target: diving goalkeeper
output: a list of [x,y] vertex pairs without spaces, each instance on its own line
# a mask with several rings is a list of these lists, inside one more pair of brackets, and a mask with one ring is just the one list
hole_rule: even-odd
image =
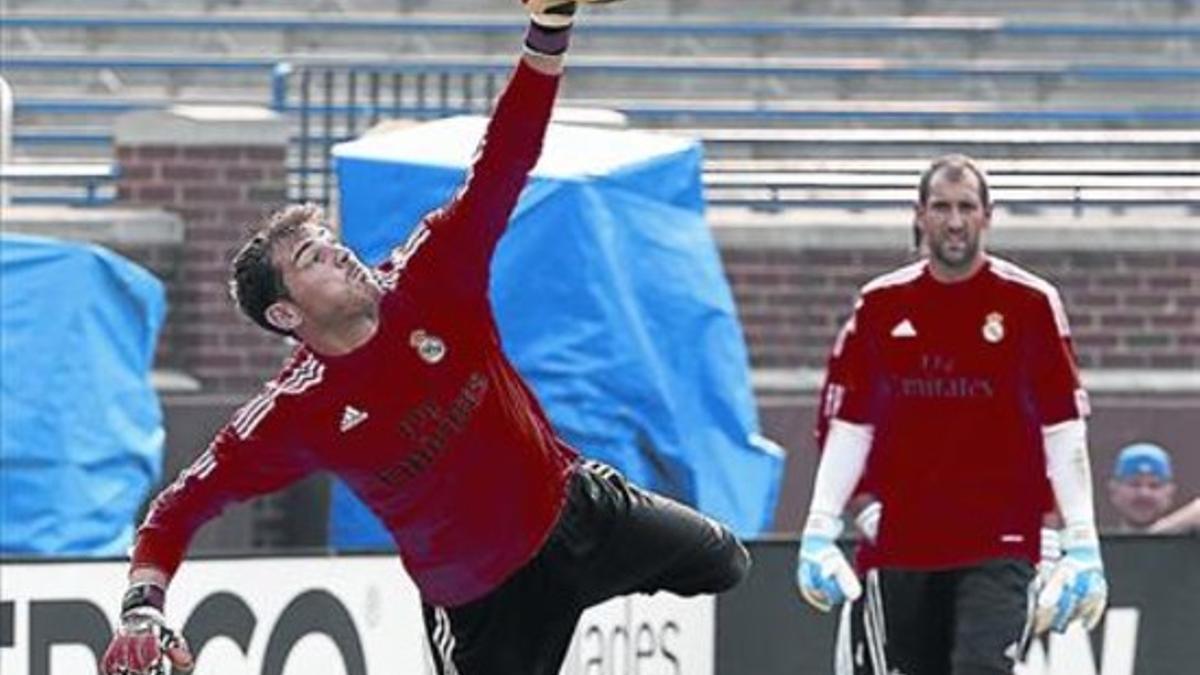
[[427,216],[381,266],[370,269],[336,239],[320,208],[293,205],[276,212],[236,255],[231,286],[241,311],[263,328],[302,343],[277,377],[236,412],[205,452],[156,498],[137,533],[119,627],[101,663],[105,675],[160,673],[164,661],[187,670],[194,660],[184,640],[168,629],[164,614],[168,586],[195,531],[229,504],[285,487],[318,470],[330,471],[343,479],[387,527],[421,596],[431,658],[438,675],[557,675],[583,609],[617,595],[666,590],[682,595],[720,592],[737,584],[748,572],[749,554],[728,529],[678,503],[638,488],[611,467],[583,460],[554,430],[536,399],[503,352],[488,297],[490,259],[539,154],[558,86],[576,4],[569,0],[525,0],[531,15],[523,56],[500,98],[463,187],[444,207]]

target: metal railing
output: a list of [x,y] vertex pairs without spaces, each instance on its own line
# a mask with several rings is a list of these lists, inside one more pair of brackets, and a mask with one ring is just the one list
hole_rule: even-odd
[[[12,122],[14,110],[12,91],[10,86],[4,78],[0,76],[0,165],[8,165],[12,142]],[[0,175],[0,208],[7,207],[10,201],[8,182]]]
[[[646,37],[731,37],[764,38],[793,37],[896,39],[964,38],[984,40],[1030,36],[1041,38],[1074,38],[1157,41],[1200,38],[1200,25],[1189,21],[1166,22],[1013,20],[997,16],[889,16],[811,17],[788,20],[715,16],[686,18],[658,15],[631,18],[618,16],[592,17],[580,26],[579,35]],[[524,25],[521,19],[509,15],[485,16],[463,15],[423,16],[353,16],[291,12],[256,15],[232,13],[185,13],[132,16],[126,13],[99,12],[85,15],[10,12],[2,23],[9,28],[38,30],[89,29],[113,30],[259,32],[361,32],[395,34],[409,33],[498,34],[518,34]]]
[[284,64],[276,66],[272,84],[272,108],[295,118],[297,130],[291,154],[289,197],[297,201],[313,201],[328,205],[335,189],[331,150],[336,143],[351,139],[383,121],[402,119],[416,120],[437,118],[451,115],[486,112],[497,93],[500,79],[508,69],[449,69],[441,67],[401,66],[347,67]]
[[119,175],[119,167],[112,163],[88,162],[23,162],[0,164],[0,179],[8,191],[8,203],[17,204],[69,205],[78,206],[102,206],[112,204],[116,196],[116,181]]

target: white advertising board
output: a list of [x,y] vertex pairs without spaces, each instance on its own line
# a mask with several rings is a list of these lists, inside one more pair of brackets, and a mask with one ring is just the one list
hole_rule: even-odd
[[[181,569],[170,589],[167,616],[174,628],[186,628],[199,658],[193,675],[365,675],[418,674],[429,672],[416,590],[395,557],[369,557],[253,559],[189,561]],[[0,564],[0,624],[8,623],[7,637],[0,630],[0,671],[6,675],[84,675],[97,672],[96,661],[116,620],[118,600],[125,586],[126,564],[113,562]],[[617,598],[588,611],[581,621],[564,666],[563,675],[714,675],[715,604],[712,597],[683,599],[667,594]]]

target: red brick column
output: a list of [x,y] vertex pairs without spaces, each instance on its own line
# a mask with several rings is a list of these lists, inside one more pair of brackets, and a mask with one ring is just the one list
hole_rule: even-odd
[[115,151],[121,171],[117,198],[122,205],[156,207],[179,214],[184,222],[184,244],[169,296],[168,323],[173,340],[170,365],[186,370],[210,392],[249,391],[259,386],[279,365],[288,348],[282,339],[268,334],[240,316],[227,291],[229,264],[238,243],[264,213],[286,200],[286,156],[288,129],[284,120],[266,109],[247,107],[207,107],[181,106],[161,111],[139,111],[122,116],[115,124]]

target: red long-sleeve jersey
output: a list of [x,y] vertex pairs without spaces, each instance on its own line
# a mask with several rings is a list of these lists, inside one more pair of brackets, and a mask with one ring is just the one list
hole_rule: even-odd
[[971,279],[949,285],[933,279],[925,262],[909,265],[864,285],[855,313],[835,344],[818,414],[818,439],[823,440],[829,416],[874,427],[874,440],[859,491],[869,491],[883,503],[877,546],[863,546],[858,555],[858,566],[933,569],[967,565],[989,558],[1012,557],[1038,562],[1041,518],[1052,506],[1041,432],[1042,427],[1087,415],[1087,401],[1078,379],[1066,316],[1056,290],[1047,282],[1007,261],[992,257]]
[[173,575],[195,530],[229,503],[282,488],[317,470],[329,470],[343,479],[390,530],[407,569],[427,602],[450,607],[487,594],[536,554],[557,520],[576,453],[555,434],[544,412],[503,353],[487,294],[490,258],[539,153],[559,80],[521,64],[502,94],[463,188],[446,206],[426,217],[377,270],[384,289],[378,331],[366,344],[347,355],[329,358],[302,347],[263,391],[240,408],[203,454],[157,497],[137,535],[133,565],[151,564]]

